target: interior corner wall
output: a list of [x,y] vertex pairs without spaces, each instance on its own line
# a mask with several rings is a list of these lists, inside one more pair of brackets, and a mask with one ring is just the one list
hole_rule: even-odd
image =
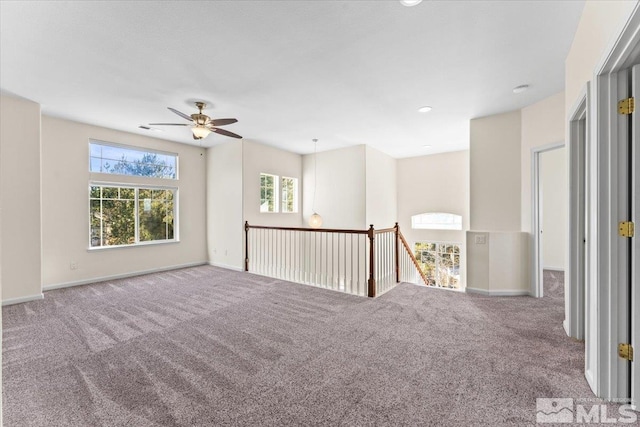
[[243,241],[244,231],[243,208],[243,144],[237,140],[207,148],[206,166],[207,174],[207,204],[206,208],[207,216],[207,243],[209,264],[234,269],[244,269]]
[[2,219],[0,223],[2,267],[1,273],[2,293],[3,302],[39,298],[42,294],[42,270],[41,265],[42,253],[41,216],[41,146],[40,105],[27,100],[6,95],[0,95],[0,185],[0,191],[4,203],[2,207]]
[[470,230],[503,231],[519,231],[521,222],[520,210],[521,154],[521,111],[510,112],[471,120],[470,125]]
[[398,220],[397,213],[397,160],[386,154],[370,147],[366,146],[365,151],[366,158],[365,162],[366,172],[366,179],[365,183],[366,189],[366,216],[365,225],[373,224],[376,229],[387,228],[393,227]]
[[242,152],[243,160],[242,166],[243,172],[243,219],[251,224],[258,225],[292,227],[300,227],[302,220],[302,210],[299,196],[297,212],[293,213],[260,213],[260,173],[267,173],[282,177],[297,178],[299,189],[301,188],[302,172],[302,159],[301,155],[269,146],[249,141],[244,139],[242,142],[243,148]]
[[570,49],[565,62],[565,91],[566,95],[565,118],[577,101],[585,84],[593,79],[595,69],[605,52],[612,44],[631,15],[638,3],[637,1],[611,0],[597,1],[591,0],[586,2]]
[[[368,228],[366,221],[366,164],[365,144],[351,147],[327,151],[318,152],[314,163],[314,154],[304,155],[302,159],[303,179],[303,220],[306,225],[314,209],[314,188],[315,186],[315,210],[323,219],[323,228],[363,229]],[[317,188],[315,184],[315,174],[317,170]]]
[[[46,116],[42,116],[42,199],[43,283],[45,289],[78,284],[177,267],[207,263],[205,206],[206,186],[204,149],[193,146]],[[118,182],[118,176],[88,172],[89,139],[177,153],[179,157],[179,180],[171,181],[142,177],[129,177],[128,181],[143,185],[163,185],[178,186],[179,207],[178,212],[179,242],[93,250],[89,250],[88,186],[91,181]],[[75,263],[76,269],[69,268],[71,263]]]

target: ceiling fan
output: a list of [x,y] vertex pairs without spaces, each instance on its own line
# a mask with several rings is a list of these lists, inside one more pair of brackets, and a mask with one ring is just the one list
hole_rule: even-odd
[[222,126],[232,124],[237,122],[237,119],[233,118],[221,119],[212,119],[208,116],[202,113],[202,111],[207,105],[203,102],[194,102],[199,111],[198,113],[191,114],[190,116],[170,107],[168,109],[178,115],[192,123],[150,123],[149,126],[187,126],[191,127],[193,139],[198,140],[205,138],[212,132],[231,137],[241,139],[241,136],[223,129],[219,129],[218,126]]

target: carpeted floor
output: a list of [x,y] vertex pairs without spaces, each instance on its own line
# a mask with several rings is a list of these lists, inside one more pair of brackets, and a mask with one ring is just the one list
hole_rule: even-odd
[[43,300],[3,308],[3,394],[5,426],[71,426],[366,425],[535,425],[537,397],[593,397],[583,376],[583,345],[566,337],[562,329],[563,309],[562,298],[549,291],[547,298],[513,297],[485,297],[403,284],[374,300],[207,266],[203,266],[122,280],[47,292]]

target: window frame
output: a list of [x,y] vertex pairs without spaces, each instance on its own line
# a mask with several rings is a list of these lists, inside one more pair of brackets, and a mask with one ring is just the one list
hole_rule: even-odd
[[[268,214],[279,213],[280,203],[280,199],[279,195],[280,189],[280,179],[279,175],[269,173],[265,172],[260,172],[260,176],[259,191],[260,192],[259,199],[259,212]],[[262,211],[262,190],[263,189],[262,182],[262,175],[273,177],[273,181],[274,209],[273,211]]]
[[[443,241],[431,240],[418,240],[413,242],[412,251],[415,257],[417,251],[416,246],[419,244],[435,245],[435,249],[434,251],[422,249],[420,255],[420,259],[416,258],[419,264],[423,264],[422,259],[423,252],[429,252],[434,254],[435,267],[436,271],[435,278],[435,283],[432,285],[427,284],[429,287],[459,292],[464,292],[463,277],[462,272],[464,247],[462,242]],[[439,249],[441,245],[448,246],[454,246],[458,248],[458,252],[452,252],[451,254],[458,256],[457,275],[458,287],[454,288],[438,285],[438,280],[441,278],[438,270],[440,255],[443,254],[447,254],[447,252],[441,252]]]
[[[88,171],[92,174],[98,174],[122,177],[131,177],[140,178],[157,179],[175,181],[179,181],[179,154],[177,153],[149,148],[117,143],[95,139],[88,139]],[[175,178],[167,177],[161,177],[115,173],[98,171],[91,171],[91,160],[93,157],[91,154],[91,144],[96,144],[114,148],[124,149],[144,153],[157,154],[167,156],[171,156],[175,158]]]
[[[298,213],[299,207],[298,209],[299,201],[298,203],[299,191],[299,187],[298,178],[293,177],[282,176],[280,179],[280,203],[281,213],[289,214],[290,213]],[[286,202],[284,193],[285,189],[284,181],[287,180],[293,180],[293,199],[292,203],[293,207],[293,210],[285,210],[285,206]]]
[[[458,231],[463,231],[463,220],[462,216],[454,213],[448,212],[423,212],[411,216],[411,228],[415,230],[435,230]],[[432,216],[436,216],[439,215],[447,215],[452,218],[459,219],[459,224],[458,222],[442,223],[430,222],[418,223],[414,220],[419,217]]]
[[[96,181],[90,181],[87,188],[88,202],[88,251],[96,251],[113,249],[118,248],[127,248],[163,244],[179,243],[179,188],[175,186],[155,185],[139,183],[129,183]],[[135,243],[127,244],[92,246],[91,241],[92,241],[91,208],[91,201],[96,199],[91,197],[91,187],[105,187],[134,189],[134,224],[135,230],[134,235]],[[168,190],[173,192],[173,239],[169,239],[146,241],[140,241],[139,228],[140,228],[139,203],[139,190]]]

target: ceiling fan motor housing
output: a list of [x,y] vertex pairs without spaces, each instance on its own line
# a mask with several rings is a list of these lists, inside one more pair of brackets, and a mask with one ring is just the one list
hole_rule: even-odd
[[211,121],[209,117],[209,116],[203,114],[195,113],[190,115],[196,125],[203,126],[209,122]]

